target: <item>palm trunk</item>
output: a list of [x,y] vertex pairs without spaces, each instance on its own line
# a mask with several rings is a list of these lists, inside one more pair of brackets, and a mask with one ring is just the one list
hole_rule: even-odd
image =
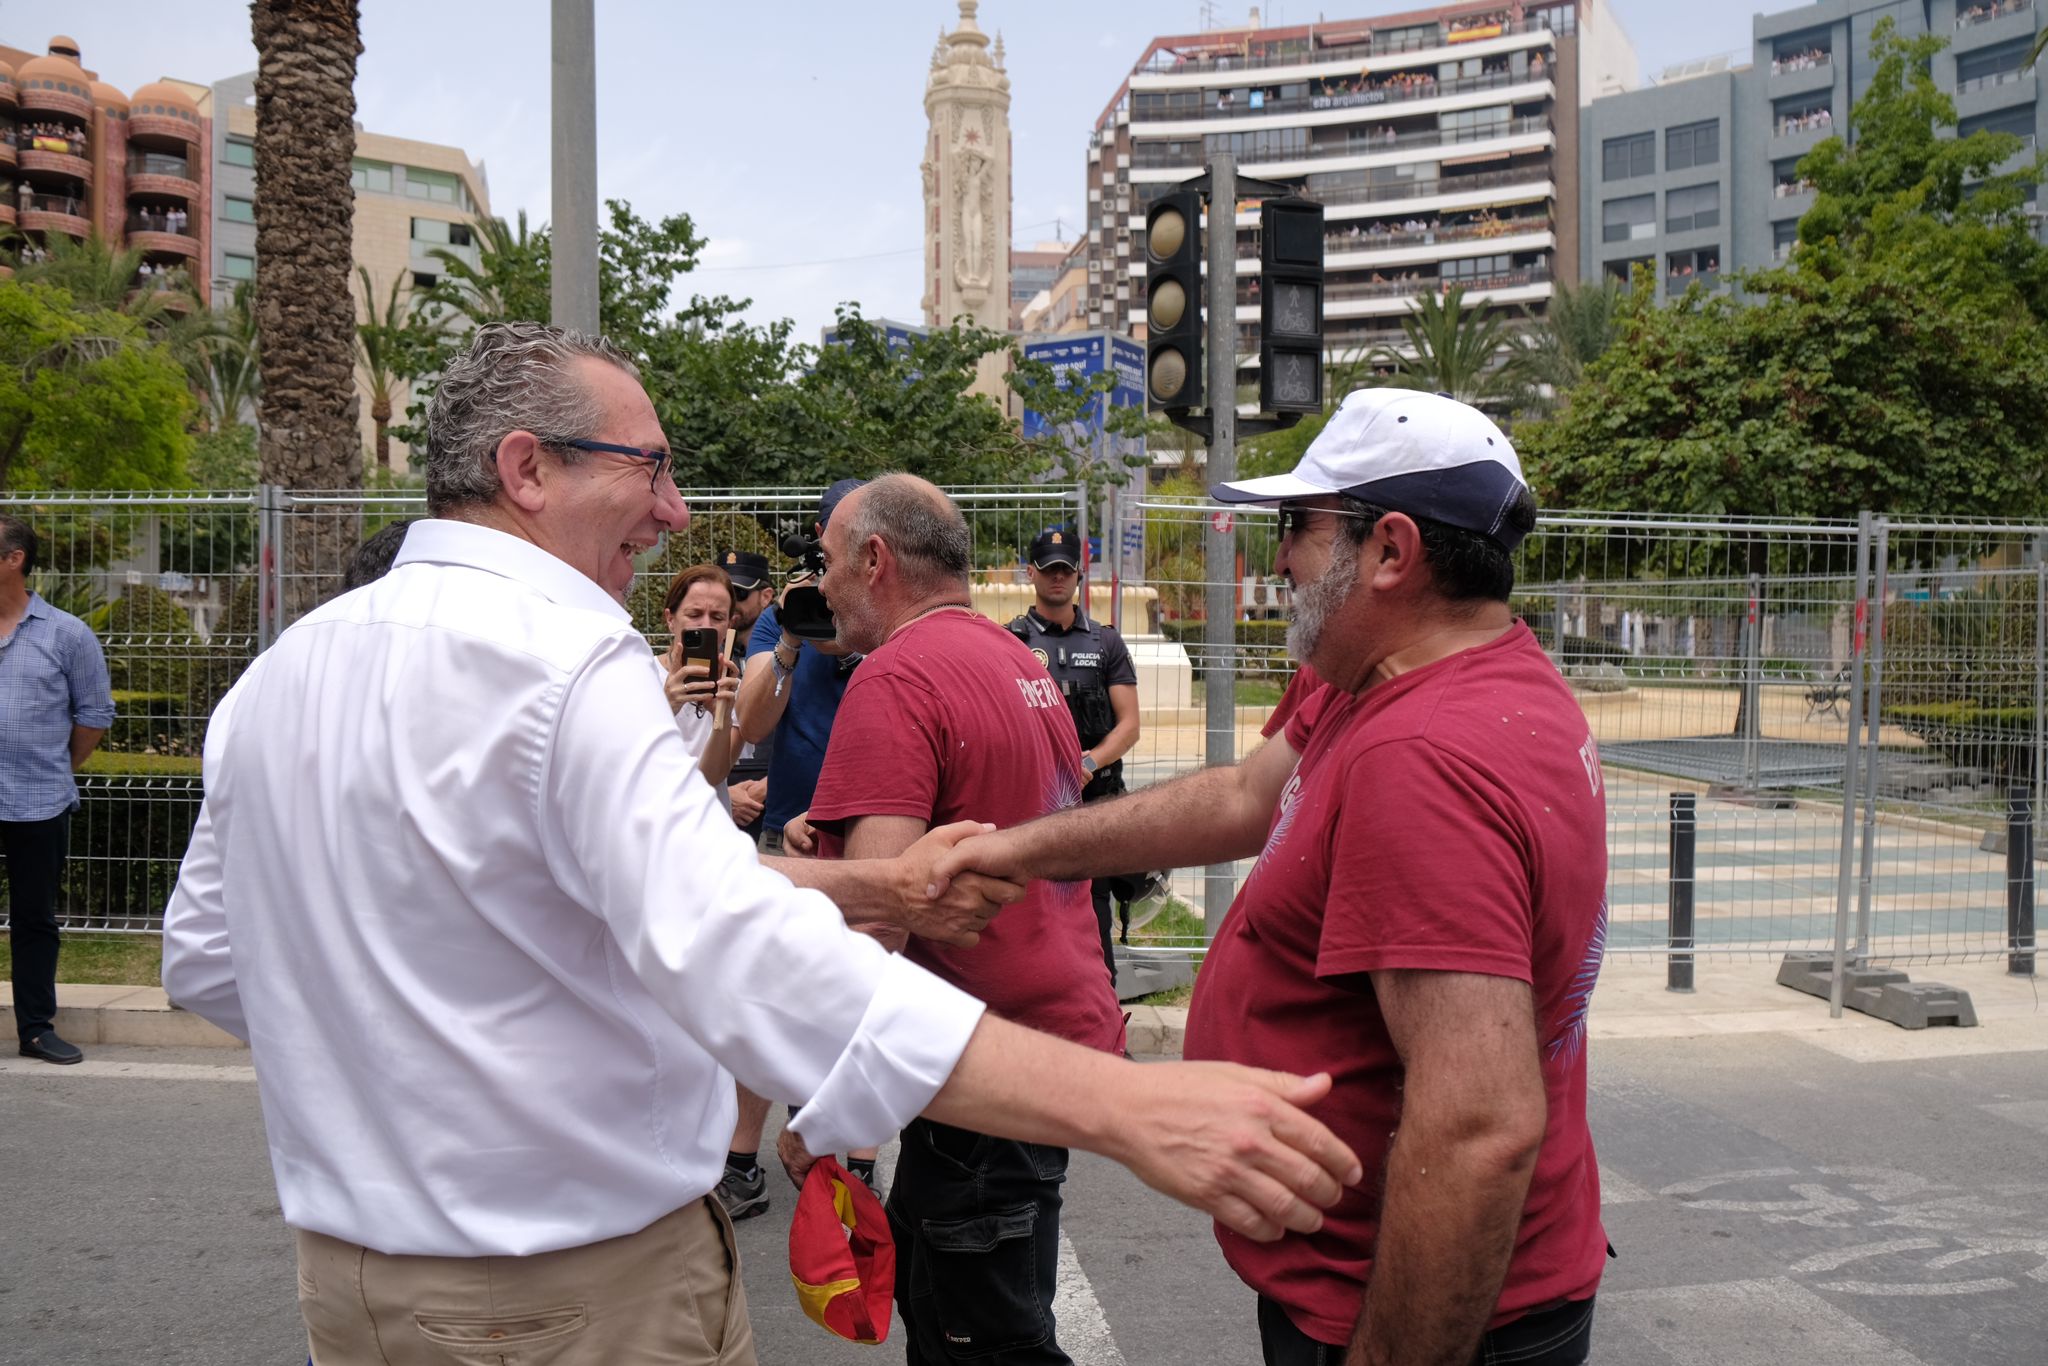
[[[259,65],[256,83],[257,277],[255,292],[262,386],[260,464],[264,481],[298,489],[354,489],[363,484],[354,378],[355,312],[350,286],[354,197],[350,179],[355,137],[353,84],[361,42],[356,0],[255,0],[251,12]],[[354,541],[354,518],[329,516],[285,518],[286,621],[293,619],[331,588]]]

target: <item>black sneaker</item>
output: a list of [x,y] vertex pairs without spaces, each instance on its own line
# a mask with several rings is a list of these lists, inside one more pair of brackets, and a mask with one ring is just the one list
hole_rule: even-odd
[[769,1206],[764,1170],[757,1166],[751,1179],[728,1166],[713,1192],[731,1219],[736,1222],[764,1213]]
[[82,1050],[64,1040],[53,1031],[45,1032],[21,1043],[19,1050],[21,1056],[39,1059],[52,1064],[67,1065],[80,1063],[85,1058]]

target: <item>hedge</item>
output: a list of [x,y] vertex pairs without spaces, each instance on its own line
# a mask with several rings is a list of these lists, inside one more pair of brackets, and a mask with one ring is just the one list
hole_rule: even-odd
[[2036,725],[2032,706],[1985,706],[1972,699],[1938,702],[1884,703],[1883,720],[1923,739],[1956,766],[1977,768],[2006,779],[2026,779],[2032,775]]

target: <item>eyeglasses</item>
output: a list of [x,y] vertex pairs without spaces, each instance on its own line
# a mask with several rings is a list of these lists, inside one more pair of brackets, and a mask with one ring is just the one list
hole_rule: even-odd
[[657,490],[663,474],[673,469],[673,455],[671,451],[645,449],[626,445],[594,441],[585,439],[544,438],[542,444],[594,452],[616,454],[651,462],[650,491]]

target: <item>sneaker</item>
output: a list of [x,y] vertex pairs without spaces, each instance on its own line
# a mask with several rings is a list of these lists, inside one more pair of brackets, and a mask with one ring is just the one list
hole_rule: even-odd
[[765,1171],[757,1166],[751,1179],[728,1166],[713,1192],[731,1219],[736,1222],[764,1213],[768,1209],[770,1201],[766,1191]]

